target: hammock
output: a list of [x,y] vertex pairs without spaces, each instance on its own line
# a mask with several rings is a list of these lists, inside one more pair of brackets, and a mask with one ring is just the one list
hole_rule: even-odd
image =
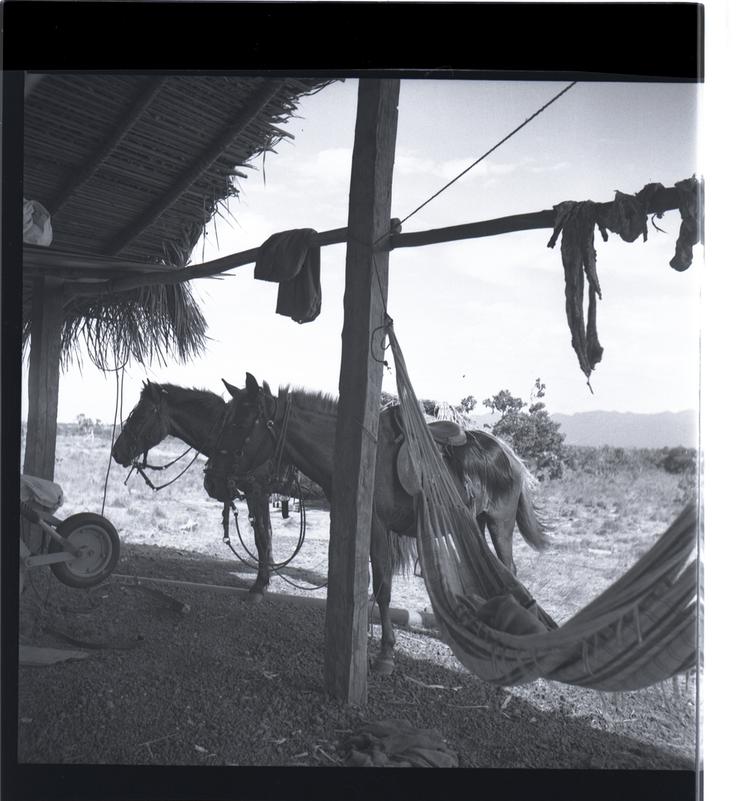
[[695,667],[697,654],[697,512],[691,503],[644,556],[630,570],[570,620],[559,626],[536,602],[529,592],[489,549],[470,510],[464,505],[430,434],[411,383],[393,327],[389,326],[388,333],[395,364],[405,438],[415,464],[422,464],[421,491],[415,495],[418,551],[427,590],[443,637],[463,666],[484,680],[506,686],[529,682],[541,678],[604,691],[629,691],[649,686]]

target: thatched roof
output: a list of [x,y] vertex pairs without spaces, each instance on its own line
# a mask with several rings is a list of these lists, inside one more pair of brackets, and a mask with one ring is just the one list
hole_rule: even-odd
[[[75,256],[120,257],[123,273],[148,270],[148,263],[184,268],[206,225],[227,198],[237,192],[233,183],[247,165],[271,149],[287,135],[280,127],[295,110],[299,98],[326,85],[322,80],[247,76],[87,74],[27,76],[24,128],[24,197],[41,202],[51,213],[54,238],[43,259],[35,257],[35,247],[24,247],[25,278],[56,272],[48,263],[53,252],[60,255],[58,275],[67,279],[65,346],[75,349],[79,333],[93,337],[94,346],[110,342],[105,350],[110,356],[130,338],[133,355],[140,360],[172,353],[184,358],[202,346],[205,323],[190,294],[189,284],[151,288],[95,300],[75,297],[76,282],[96,277],[85,257],[76,268]],[[157,314],[158,324],[144,331],[143,324]]]

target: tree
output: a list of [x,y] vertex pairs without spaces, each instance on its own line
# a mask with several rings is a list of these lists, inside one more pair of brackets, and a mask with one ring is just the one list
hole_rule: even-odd
[[386,391],[381,391],[381,409],[394,405],[396,405],[399,403],[399,399],[397,395],[390,393]]
[[477,403],[476,399],[473,395],[469,395],[461,400],[458,406],[459,410],[465,412],[463,413],[469,414],[476,407]]
[[507,390],[502,390],[495,395],[484,400],[483,405],[500,414],[500,418],[492,427],[492,433],[508,442],[520,457],[525,460],[539,478],[558,478],[562,476],[563,466],[563,447],[564,435],[559,432],[560,425],[551,419],[544,403],[541,399],[545,396],[546,385],[537,377],[528,403],[514,396]]

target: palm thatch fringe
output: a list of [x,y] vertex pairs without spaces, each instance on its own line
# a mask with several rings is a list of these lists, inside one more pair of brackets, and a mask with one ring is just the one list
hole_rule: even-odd
[[[65,304],[63,312],[61,362],[67,368],[74,360],[80,368],[84,351],[98,368],[105,370],[123,365],[132,359],[142,364],[157,362],[164,365],[171,358],[184,362],[201,353],[205,347],[206,333],[206,321],[187,283],[170,285],[160,285],[97,297],[73,297]],[[23,345],[26,350],[31,330],[30,304],[24,303]]]

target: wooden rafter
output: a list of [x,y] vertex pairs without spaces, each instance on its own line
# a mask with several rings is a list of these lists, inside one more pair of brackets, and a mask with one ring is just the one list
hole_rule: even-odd
[[194,183],[226,150],[231,143],[281,90],[284,84],[283,80],[266,81],[252,96],[232,123],[225,128],[222,133],[202,151],[187,171],[181,174],[168,190],[164,193],[126,227],[112,238],[104,248],[104,252],[113,255],[117,255],[144,230],[149,227],[186,191],[191,187]]
[[72,175],[48,204],[48,209],[51,215],[57,213],[79,188],[83,186],[96,172],[109,155],[114,151],[128,133],[143,115],[164,83],[165,78],[153,78],[148,80],[133,102],[115,124],[110,134],[98,149],[87,158],[85,169]]

